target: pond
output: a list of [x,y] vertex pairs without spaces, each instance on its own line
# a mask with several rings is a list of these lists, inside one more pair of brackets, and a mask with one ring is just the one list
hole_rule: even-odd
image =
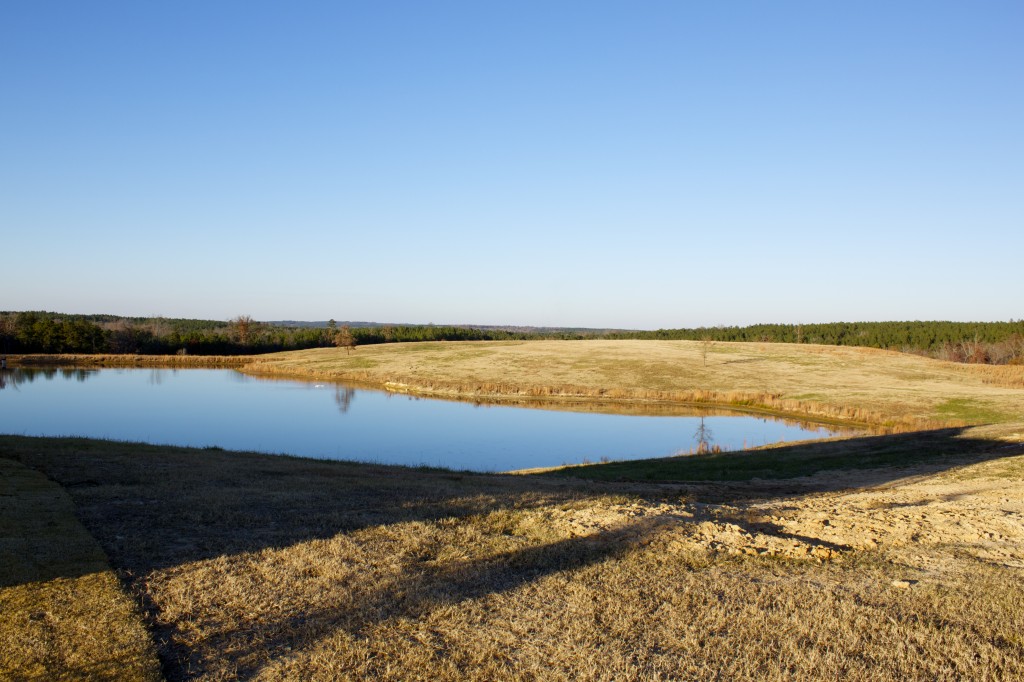
[[436,400],[334,384],[254,378],[233,370],[191,369],[14,369],[0,374],[0,433],[20,435],[75,436],[187,446],[219,448],[391,464],[440,466],[458,470],[500,471],[590,462],[671,456],[714,448],[734,450],[771,443],[829,437],[837,431],[829,427],[765,417],[712,411],[652,416],[542,409]]

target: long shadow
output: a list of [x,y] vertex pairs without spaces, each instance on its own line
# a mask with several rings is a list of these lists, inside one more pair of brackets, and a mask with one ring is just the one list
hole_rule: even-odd
[[135,575],[217,557],[284,547],[377,526],[414,521],[433,521],[511,509],[528,509],[590,496],[589,486],[570,481],[541,481],[519,476],[490,475],[357,464],[248,453],[167,447],[107,441],[0,436],[0,457],[12,458],[58,482],[72,497],[80,520],[97,538],[116,567]]
[[[370,635],[372,629],[383,623],[400,619],[421,619],[438,609],[483,597],[512,591],[526,584],[563,571],[573,571],[630,553],[672,522],[662,519],[645,519],[588,536],[566,539],[480,559],[451,562],[441,565],[411,561],[405,563],[398,577],[384,583],[362,585],[344,605],[303,611],[254,628],[250,622],[243,630],[227,629],[202,642],[205,651],[230,652],[227,667],[242,679],[254,678],[263,665],[261,660],[273,660],[276,656],[312,648],[342,630],[357,638]],[[203,674],[204,660],[193,652],[181,651],[179,660],[169,661],[165,668],[170,680],[185,679]],[[260,657],[252,656],[253,651],[238,648],[239,637],[259,641]]]
[[[944,429],[921,433],[857,438],[835,442],[805,443],[756,452],[591,466],[559,476],[498,476],[353,464],[273,456],[76,439],[38,439],[0,435],[0,454],[43,472],[70,492],[80,518],[133,589],[145,599],[145,580],[150,573],[208,559],[289,547],[312,540],[410,521],[432,522],[506,510],[536,509],[608,494],[625,495],[641,500],[687,499],[738,503],[851,488],[851,480],[841,472],[857,471],[856,486],[878,486],[905,478],[910,473],[932,472],[1024,453],[1024,446],[965,436],[963,429]],[[418,617],[438,603],[463,601],[510,590],[555,572],[577,569],[635,549],[668,524],[686,523],[674,517],[666,521],[639,521],[592,536],[571,538],[479,560],[405,565],[390,585],[370,586],[345,608],[283,615],[262,625],[250,640],[269,652],[305,649],[339,628],[356,633],[374,623],[399,616]],[[168,678],[187,679],[203,669],[195,653],[175,648],[173,628],[157,633]],[[230,656],[247,661],[244,647]],[[581,474],[600,480],[581,481]],[[147,604],[153,615],[160,606]]]
[[967,428],[948,428],[892,435],[875,435],[831,441],[805,442],[757,450],[615,462],[567,468],[552,472],[552,476],[610,483],[639,482],[657,484],[699,484],[705,497],[725,496],[730,499],[773,498],[861,487],[873,487],[890,483],[914,474],[931,474],[955,467],[1024,453],[1024,444],[966,436]]

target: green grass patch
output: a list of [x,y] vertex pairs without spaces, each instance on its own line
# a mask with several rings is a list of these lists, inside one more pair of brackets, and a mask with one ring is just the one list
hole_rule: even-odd
[[1013,416],[1001,410],[995,409],[985,402],[980,400],[966,399],[949,399],[935,408],[936,413],[942,418],[951,420],[955,419],[974,424],[997,423],[1011,421]]

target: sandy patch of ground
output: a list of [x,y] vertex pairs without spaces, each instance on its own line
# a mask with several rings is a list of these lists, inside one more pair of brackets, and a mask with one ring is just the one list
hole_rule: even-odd
[[[842,472],[844,491],[758,498],[756,486],[747,487],[751,502],[715,504],[687,500],[698,486],[683,487],[679,503],[632,501],[589,508],[545,512],[547,521],[578,537],[629,526],[641,520],[658,525],[670,547],[737,554],[777,556],[818,561],[841,561],[850,551],[883,549],[896,553],[906,565],[925,570],[941,570],[941,556],[954,552],[996,565],[1024,570],[1024,456],[1014,456],[937,473],[907,468],[906,477],[877,486],[863,486],[863,481],[871,479],[872,471]],[[1011,444],[1016,453],[1024,451],[1019,445]],[[832,474],[830,485],[835,488],[837,482]],[[813,487],[814,479],[804,479]],[[631,540],[626,532],[622,541]]]

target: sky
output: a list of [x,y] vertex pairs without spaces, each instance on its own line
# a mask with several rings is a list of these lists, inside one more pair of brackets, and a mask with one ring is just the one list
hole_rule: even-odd
[[310,320],[641,328],[873,320],[1009,320],[1024,316],[1024,2],[605,2],[600,0],[279,2],[242,1],[94,2],[36,0],[0,6],[0,309],[217,319]]

